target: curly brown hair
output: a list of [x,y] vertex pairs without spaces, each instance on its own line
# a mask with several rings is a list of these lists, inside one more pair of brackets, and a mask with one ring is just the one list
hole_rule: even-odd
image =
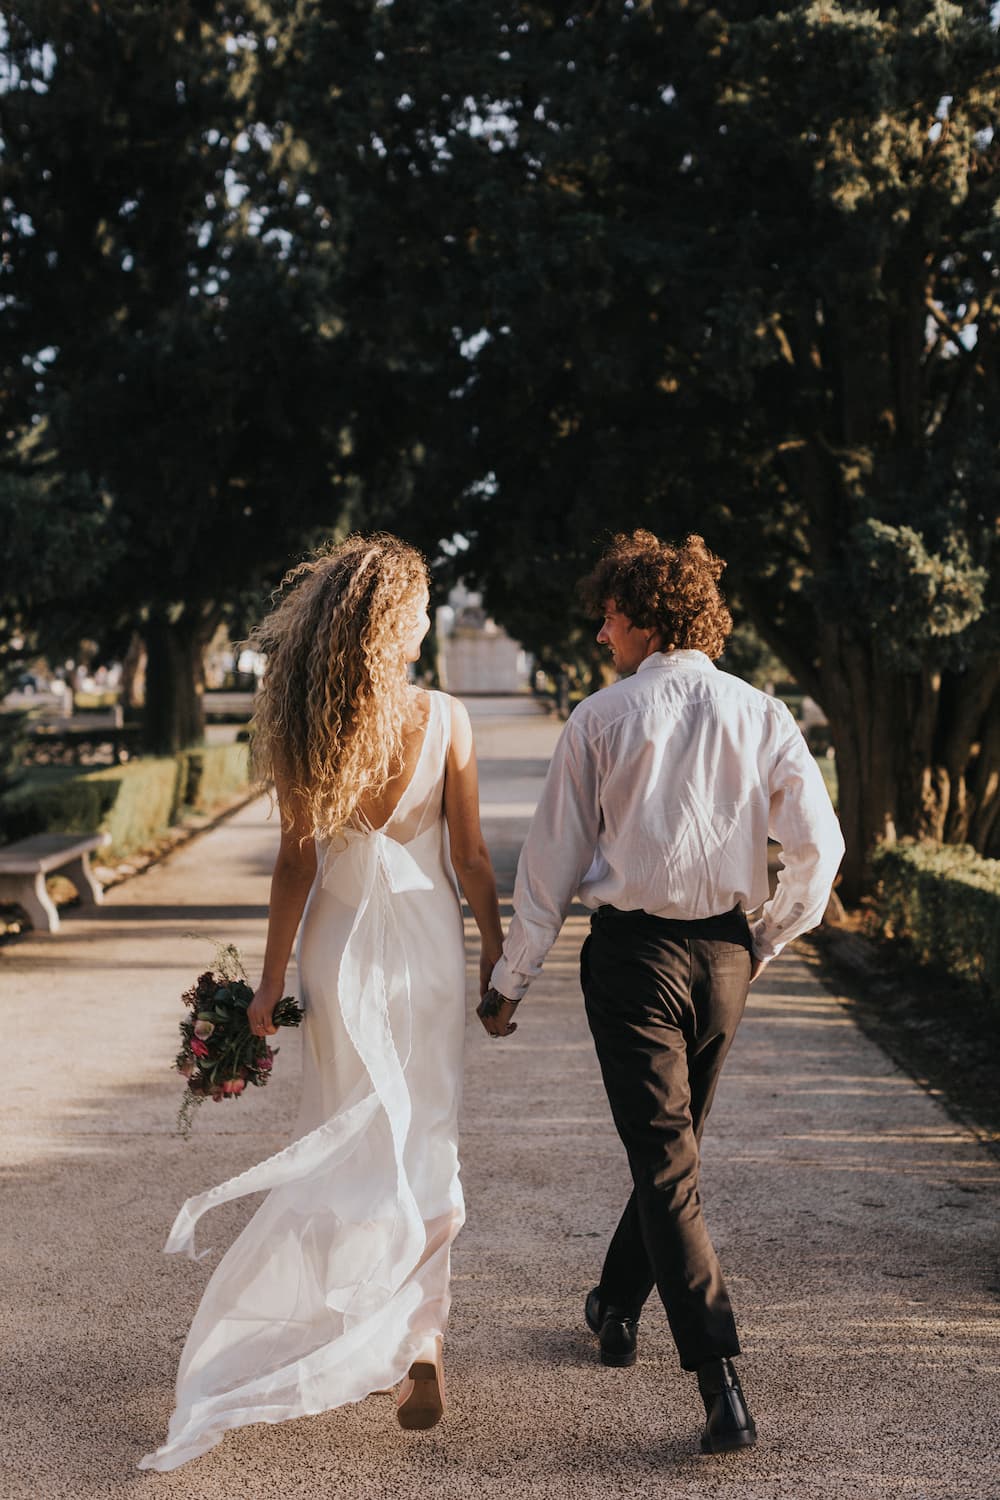
[[[429,579],[422,554],[392,535],[354,535],[313,555],[288,572],[276,594],[276,605],[252,634],[249,644],[267,656],[267,667],[251,726],[254,779],[266,784],[278,773],[318,834],[330,836],[346,826],[362,796],[379,793],[402,765],[403,731],[409,691],[402,646],[417,617]],[[281,811],[286,828],[293,820],[287,799]]]
[[635,627],[660,631],[664,649],[698,649],[714,660],[721,655],[734,624],[717,585],[726,564],[711,552],[702,537],[692,533],[680,547],[663,542],[650,532],[642,529],[629,533],[618,533],[591,573],[579,585],[585,608],[600,615],[610,598]]

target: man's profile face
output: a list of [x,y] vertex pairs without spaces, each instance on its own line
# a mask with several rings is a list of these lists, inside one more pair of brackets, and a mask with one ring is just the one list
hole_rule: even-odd
[[605,601],[603,622],[596,638],[598,643],[609,647],[617,671],[621,676],[633,672],[651,651],[659,649],[658,638],[648,630],[633,626],[628,617],[621,612],[615,599],[610,598]]

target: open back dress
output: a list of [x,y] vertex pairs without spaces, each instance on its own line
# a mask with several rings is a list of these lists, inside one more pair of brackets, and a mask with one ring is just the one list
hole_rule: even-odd
[[451,717],[448,696],[431,692],[427,727],[413,775],[390,818],[379,829],[359,825],[326,842],[317,838],[317,873],[302,919],[298,952],[304,1059],[302,1099],[296,1137],[290,1146],[227,1182],[185,1202],[165,1248],[194,1256],[194,1227],[201,1214],[220,1203],[266,1189],[268,1196],[214,1270],[194,1319],[179,1363],[175,1410],[164,1445],[141,1460],[140,1468],[171,1470],[212,1448],[228,1429],[322,1412],[398,1383],[414,1361],[428,1356],[448,1317],[450,1246],[465,1217],[456,1146],[466,1004],[463,928],[442,810]]

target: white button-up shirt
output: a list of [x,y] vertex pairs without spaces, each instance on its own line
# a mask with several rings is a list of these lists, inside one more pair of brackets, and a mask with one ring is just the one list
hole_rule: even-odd
[[[766,961],[821,919],[845,847],[821,773],[786,704],[721,671],[699,650],[651,653],[634,674],[594,694],[577,707],[563,728],[519,862],[514,895],[515,914],[491,983],[501,994],[518,999],[538,973],[574,898],[590,909],[607,904],[678,920],[703,919],[729,911],[739,902],[748,912],[766,903],[751,930],[755,957]],[[767,837],[781,842],[783,863],[774,897],[768,901]]]

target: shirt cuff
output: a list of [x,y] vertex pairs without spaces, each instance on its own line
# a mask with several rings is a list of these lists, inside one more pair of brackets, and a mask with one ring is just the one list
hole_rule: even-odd
[[778,956],[785,946],[784,942],[776,941],[768,935],[767,922],[761,917],[750,928],[753,957],[762,963],[768,963]]
[[504,997],[514,1000],[522,998],[530,983],[530,978],[518,973],[509,967],[505,959],[501,957],[493,968],[490,980],[491,987]]

